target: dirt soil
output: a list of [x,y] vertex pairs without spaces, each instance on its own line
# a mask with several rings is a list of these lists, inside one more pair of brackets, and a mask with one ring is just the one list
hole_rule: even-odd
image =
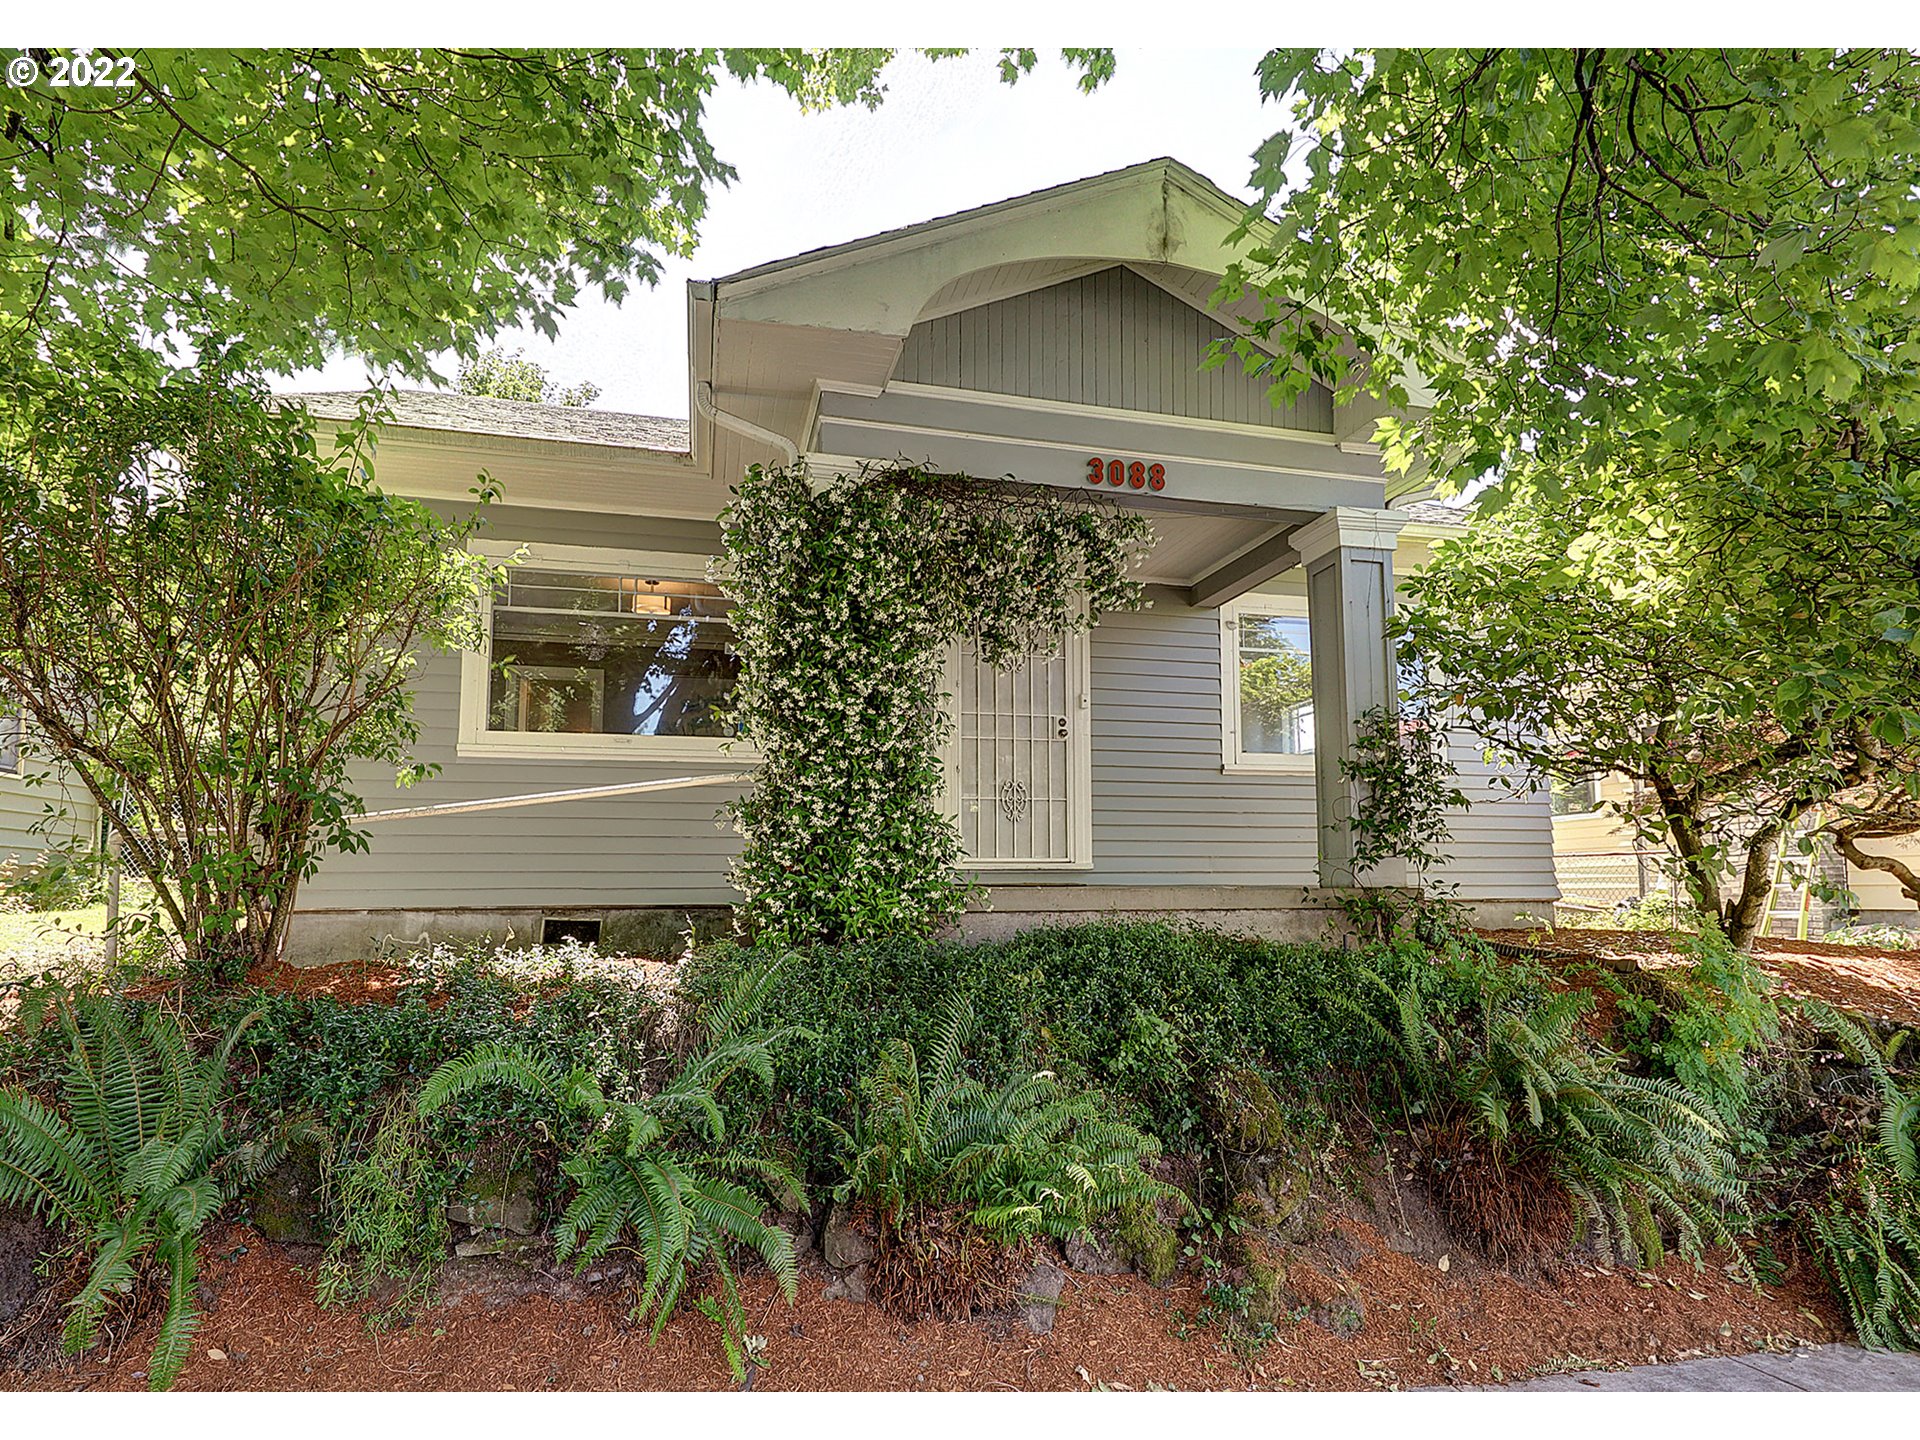
[[[767,1337],[766,1364],[751,1371],[754,1390],[1380,1389],[1497,1382],[1536,1374],[1768,1349],[1843,1336],[1818,1276],[1802,1272],[1775,1289],[1738,1284],[1714,1264],[1699,1272],[1679,1261],[1640,1275],[1577,1264],[1560,1280],[1528,1284],[1458,1259],[1447,1265],[1394,1251],[1370,1224],[1342,1218],[1329,1237],[1349,1260],[1340,1284],[1363,1319],[1335,1330],[1302,1315],[1243,1361],[1224,1342],[1219,1328],[1194,1322],[1204,1297],[1198,1280],[1187,1276],[1160,1290],[1138,1277],[1069,1274],[1052,1334],[1035,1336],[1009,1317],[903,1325],[871,1306],[824,1298],[826,1272],[804,1268],[797,1304],[789,1310],[764,1271],[741,1277],[753,1328]],[[656,1344],[626,1321],[626,1279],[590,1283],[494,1261],[454,1261],[443,1274],[439,1301],[410,1327],[370,1334],[361,1309],[321,1310],[313,1300],[315,1250],[275,1246],[244,1225],[216,1229],[203,1249],[204,1320],[177,1388],[189,1390],[699,1390],[735,1388],[711,1324],[685,1303]],[[0,1373],[0,1388],[50,1390],[141,1389],[157,1316],[117,1334],[110,1352]]]
[[[1752,957],[1792,994],[1826,1001],[1843,1011],[1899,1025],[1920,1024],[1920,951],[1902,951],[1768,937],[1755,940]],[[1619,969],[1652,969],[1685,962],[1685,956],[1676,952],[1674,937],[1662,932],[1560,928],[1480,930],[1487,940],[1537,951],[1547,959],[1588,959]]]

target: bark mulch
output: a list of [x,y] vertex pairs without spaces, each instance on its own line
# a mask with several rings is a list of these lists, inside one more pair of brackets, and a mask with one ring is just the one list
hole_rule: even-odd
[[[1794,995],[1826,1001],[1842,1011],[1900,1025],[1920,1024],[1920,951],[1904,951],[1767,937],[1754,940],[1752,958]],[[1663,932],[1559,928],[1482,930],[1478,933],[1490,941],[1532,950],[1549,959],[1583,959],[1621,969],[1652,969],[1687,961],[1671,935]]]
[[[1196,1323],[1203,1287],[1188,1276],[1161,1290],[1134,1276],[1069,1275],[1052,1334],[1038,1337],[1008,1317],[904,1324],[869,1306],[824,1298],[825,1274],[803,1272],[798,1303],[788,1309],[764,1271],[742,1276],[752,1327],[767,1337],[767,1366],[753,1370],[754,1390],[1376,1389],[1478,1384],[1548,1373],[1772,1349],[1844,1336],[1818,1277],[1802,1272],[1775,1288],[1739,1284],[1711,1263],[1703,1272],[1675,1260],[1643,1274],[1576,1265],[1558,1280],[1530,1284],[1458,1258],[1446,1267],[1393,1251],[1369,1224],[1343,1218],[1334,1224],[1353,1261],[1344,1282],[1362,1321],[1346,1335],[1308,1318],[1282,1319],[1275,1337],[1243,1360],[1226,1345],[1218,1328]],[[656,1344],[627,1322],[620,1284],[588,1285],[491,1261],[454,1262],[443,1277],[440,1301],[408,1328],[370,1334],[359,1309],[321,1310],[313,1299],[314,1252],[279,1247],[237,1224],[215,1232],[203,1250],[205,1317],[178,1388],[189,1390],[703,1390],[735,1388],[711,1325],[686,1303]],[[155,1325],[151,1317],[118,1336],[112,1352],[0,1375],[0,1388],[52,1390],[140,1389]]]

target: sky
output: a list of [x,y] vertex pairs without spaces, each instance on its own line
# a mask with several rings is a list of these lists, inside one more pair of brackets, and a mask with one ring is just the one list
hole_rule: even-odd
[[[887,100],[875,111],[851,108],[807,115],[780,90],[723,79],[708,103],[708,131],[718,153],[739,171],[731,186],[712,195],[696,253],[688,260],[669,257],[657,287],[636,287],[618,308],[592,290],[561,323],[557,341],[528,332],[503,332],[496,341],[543,365],[563,385],[588,380],[602,387],[598,409],[681,417],[688,413],[685,282],[711,279],[757,264],[1166,155],[1179,159],[1233,193],[1250,199],[1251,152],[1287,119],[1279,104],[1262,104],[1254,72],[1260,50],[1121,48],[1114,79],[1090,96],[1079,92],[1076,74],[1045,50],[1035,71],[1010,89],[999,82],[992,50],[936,63],[903,54],[883,74]],[[288,390],[357,388],[366,378],[361,363],[344,358],[284,380]],[[439,367],[450,380],[456,366],[449,355]]]

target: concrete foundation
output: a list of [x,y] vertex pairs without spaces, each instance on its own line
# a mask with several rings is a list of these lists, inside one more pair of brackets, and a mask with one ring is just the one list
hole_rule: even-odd
[[[1288,943],[1339,941],[1354,932],[1338,901],[1343,892],[1319,887],[1242,886],[1192,887],[1121,887],[1009,885],[991,887],[986,908],[969,911],[958,924],[959,934],[974,940],[1000,939],[1032,928],[1103,921],[1186,919],[1233,932]],[[1488,928],[1505,928],[1528,924],[1533,917],[1552,912],[1550,901],[1486,901],[1463,904],[1472,925]]]
[[[597,921],[603,951],[668,960],[686,953],[689,937],[698,945],[732,933],[732,911],[724,906],[382,911],[314,911],[297,914],[289,936],[288,962],[302,967],[366,958],[386,950],[435,942],[480,942],[524,947],[539,943],[547,921]],[[1161,887],[1008,885],[992,887],[987,907],[967,912],[955,929],[965,940],[997,940],[1031,928],[1117,920],[1187,919],[1242,934],[1291,943],[1337,941],[1353,933],[1333,890],[1310,887],[1251,886]],[[1537,901],[1485,901],[1464,906],[1474,924],[1486,927],[1523,926],[1552,907]]]
[[728,907],[603,907],[599,908],[403,911],[316,911],[299,913],[291,926],[286,959],[296,966],[314,966],[369,957],[383,950],[441,942],[529,946],[539,943],[546,921],[588,921],[600,924],[599,946],[606,952],[658,959],[675,959],[688,949],[689,939],[700,944],[730,933],[732,921]]

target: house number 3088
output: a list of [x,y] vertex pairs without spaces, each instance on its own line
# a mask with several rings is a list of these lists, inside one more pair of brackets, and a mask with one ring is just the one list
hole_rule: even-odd
[[1113,487],[1147,488],[1156,491],[1162,490],[1166,483],[1166,472],[1163,463],[1093,456],[1087,460],[1087,483],[1096,485],[1104,483]]

